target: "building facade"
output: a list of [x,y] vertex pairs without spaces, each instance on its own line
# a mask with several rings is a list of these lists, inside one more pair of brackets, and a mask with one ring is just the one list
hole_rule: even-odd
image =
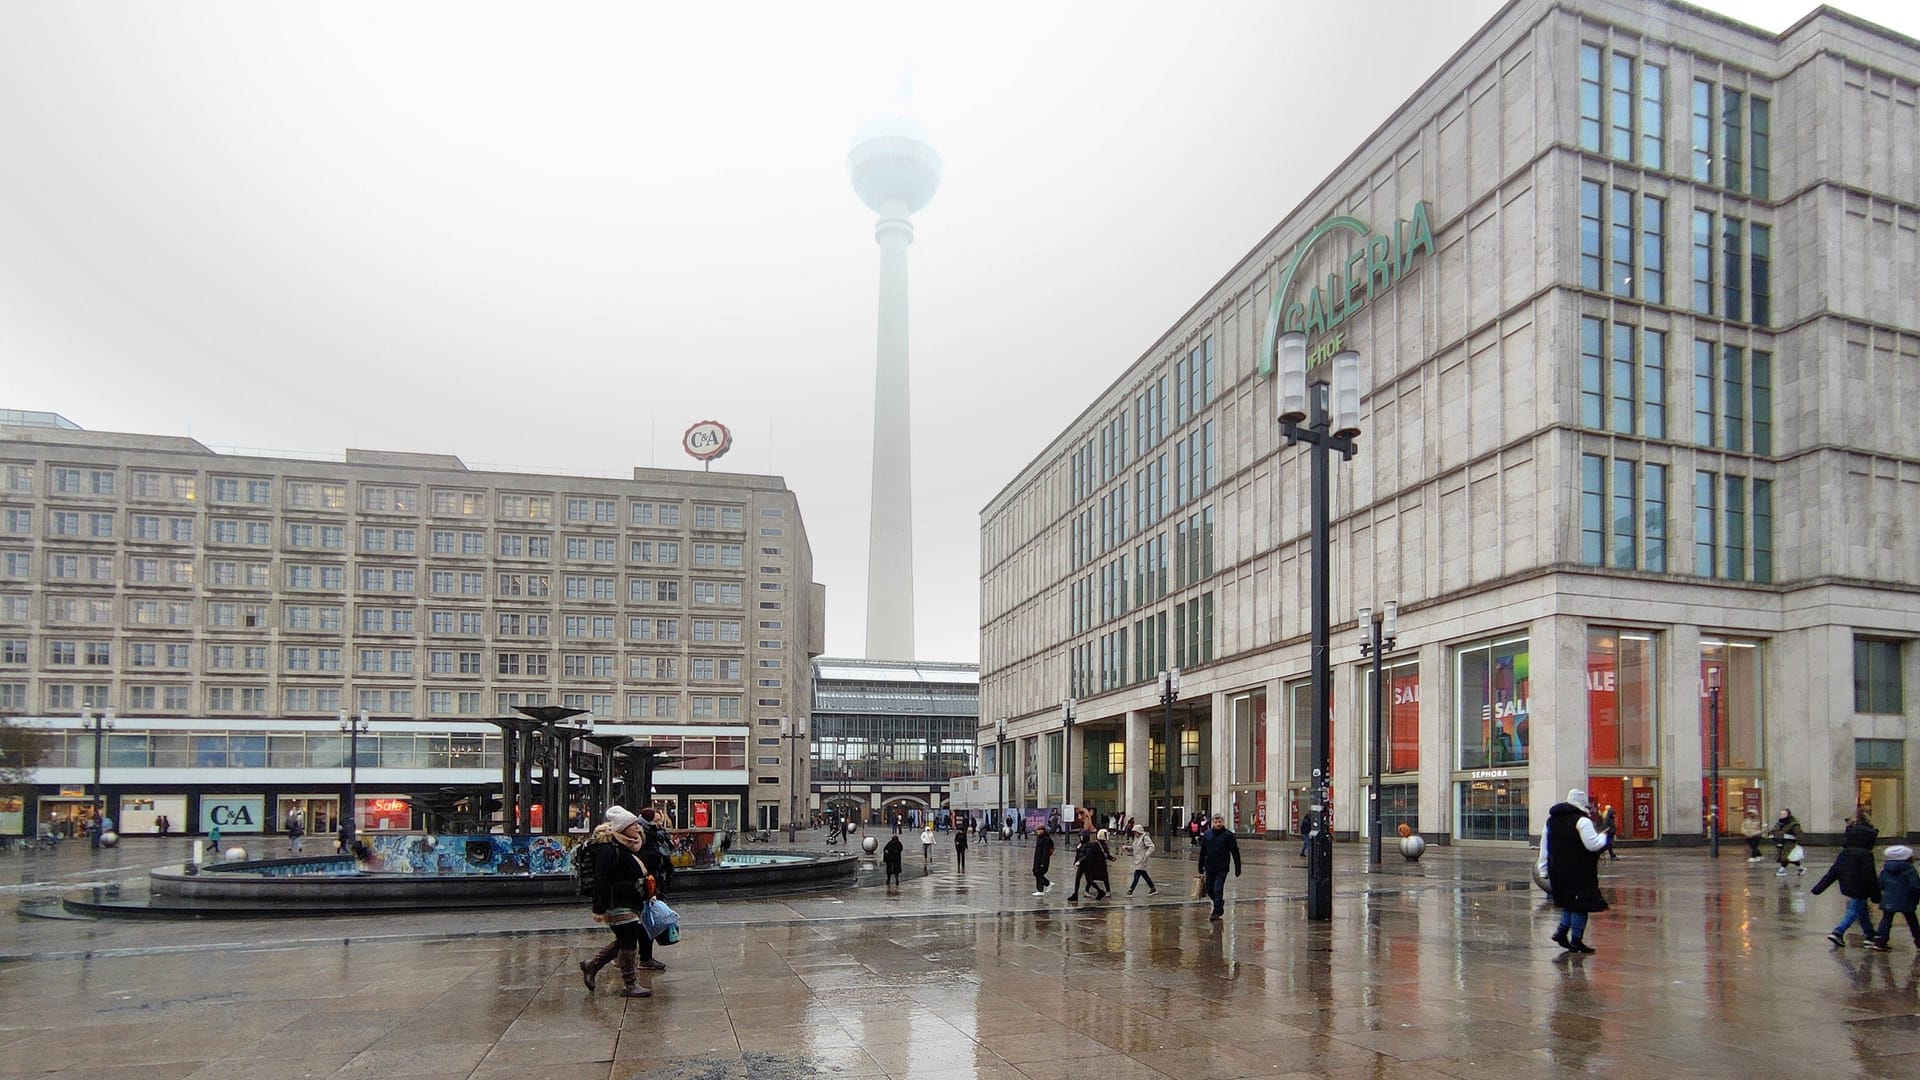
[[[1334,824],[1338,834],[1366,832],[1371,683],[1357,610],[1398,602],[1398,638],[1384,660],[1382,817],[1444,842],[1524,841],[1572,786],[1614,809],[1625,841],[1698,842],[1717,803],[1724,833],[1788,807],[1820,835],[1864,811],[1888,834],[1920,829],[1912,794],[1920,731],[1920,545],[1920,123],[1915,122],[1920,43],[1824,7],[1777,36],[1683,3],[1514,0],[1061,432],[982,512],[982,743],[986,772],[996,772],[993,721],[1006,717],[1012,787],[1042,805],[1071,802],[1136,814],[1223,812],[1243,830],[1277,835],[1296,828],[1310,771],[1307,453],[1282,444],[1270,371],[1275,329],[1306,332],[1310,362],[1357,350],[1364,394],[1357,456],[1332,463]],[[1194,751],[1168,785],[1161,748],[1168,728]],[[1070,776],[1061,775],[1066,698],[1079,698]],[[1158,677],[1168,667],[1183,673],[1169,710]]]
[[973,772],[975,740],[979,724],[978,667],[972,664],[821,657],[813,663],[812,810],[844,819],[878,824],[899,817],[922,822],[948,808],[951,779]]
[[823,602],[797,500],[778,477],[651,469],[618,479],[470,470],[455,456],[354,450],[333,461],[219,454],[188,438],[85,431],[22,413],[0,424],[0,714],[50,731],[52,751],[35,774],[36,794],[0,810],[0,829],[13,834],[47,821],[64,830],[90,811],[97,737],[106,805],[126,832],[145,833],[165,814],[174,831],[278,831],[293,810],[317,833],[343,813],[349,743],[340,717],[366,715],[371,729],[358,737],[359,819],[367,829],[422,827],[419,797],[450,787],[498,787],[500,730],[484,721],[526,704],[587,709],[599,734],[632,735],[670,749],[682,762],[656,774],[656,798],[685,825],[781,824],[789,804],[787,748],[758,741],[810,707],[808,660],[822,650]]

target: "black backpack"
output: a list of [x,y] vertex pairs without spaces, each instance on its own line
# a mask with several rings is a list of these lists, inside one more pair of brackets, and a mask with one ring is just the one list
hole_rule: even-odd
[[575,848],[572,857],[572,874],[578,894],[581,898],[591,899],[594,895],[598,885],[596,870],[598,849],[607,845],[606,840],[583,843]]

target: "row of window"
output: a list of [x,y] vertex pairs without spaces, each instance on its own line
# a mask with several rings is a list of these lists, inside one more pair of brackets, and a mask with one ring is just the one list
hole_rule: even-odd
[[[351,754],[358,767],[401,769],[446,768],[500,768],[502,753],[501,736],[490,734],[441,734],[373,733],[353,739],[343,735],[301,732],[115,732],[104,737],[102,764],[114,768],[344,768]],[[694,736],[656,735],[641,737],[637,742],[666,748],[684,760],[677,769],[745,769],[746,739],[736,735]],[[58,768],[90,768],[94,762],[95,741],[90,733],[69,731],[52,739],[43,765]]]
[[[423,699],[411,688],[363,688],[350,692],[334,687],[289,687],[281,689],[282,715],[333,715],[349,703],[370,714],[413,717],[417,701],[425,700],[428,717],[485,717],[486,690],[427,690]],[[587,709],[600,719],[615,719],[615,706],[624,695],[626,719],[741,720],[741,697],[703,693],[598,693],[570,692],[557,695],[562,706]],[[135,684],[124,687],[122,711],[127,714],[184,714],[193,710],[193,687],[183,684]],[[97,708],[114,700],[112,688],[104,684],[51,684],[42,687],[42,710],[50,714]],[[210,713],[266,714],[269,698],[268,687],[203,686],[201,708]],[[546,692],[496,692],[491,695],[496,712],[506,713],[517,705],[546,705],[554,696]],[[0,708],[15,712],[32,712],[28,687],[26,683],[0,681]]]
[[[45,604],[45,625],[116,625],[116,603],[113,597],[47,596]],[[128,599],[126,624],[136,627],[156,626],[193,627],[194,600]],[[205,601],[205,627],[213,629],[259,629],[272,625],[270,604]],[[345,607],[282,602],[282,626],[286,630],[340,632],[345,628]],[[357,628],[363,633],[418,633],[418,609],[381,607],[363,604],[353,607]],[[546,612],[493,612],[495,632],[498,636],[551,637],[554,617]],[[452,636],[482,635],[486,611],[428,610],[429,633]],[[564,638],[615,638],[620,616],[562,614],[560,624]],[[628,638],[678,638],[678,617],[625,615]],[[20,594],[0,594],[0,622],[30,622],[31,597]],[[737,640],[735,620],[690,620],[697,634],[707,624],[719,628],[718,640]],[[760,610],[780,610],[781,602],[762,600]]]
[[[1584,453],[1581,460],[1581,562],[1585,565],[1664,572],[1668,571],[1668,467],[1660,464]],[[1772,481],[1702,470],[1695,473],[1693,574],[1730,580],[1768,582],[1774,579]]]
[[[1666,171],[1666,71],[1663,67],[1596,44],[1581,45],[1578,142],[1581,149],[1654,170]],[[1688,177],[1697,182],[1719,185],[1732,192],[1747,191],[1762,199],[1770,198],[1770,99],[1721,86],[1706,78],[1692,81],[1688,104]]]
[[[55,466],[47,468],[47,495],[115,496],[119,493],[118,471],[114,468]],[[134,469],[128,493],[135,498],[192,502],[198,498],[197,474]],[[283,482],[285,508],[343,511],[348,508],[346,483],[290,480]],[[262,506],[273,505],[273,480],[216,476],[209,478],[208,491],[211,503]],[[359,484],[360,509],[380,513],[419,513],[420,505],[418,487]],[[554,517],[554,495],[511,493],[496,494],[497,516],[503,520],[551,521]],[[618,525],[620,499],[561,497],[565,521]],[[683,523],[683,504],[678,501],[630,501],[629,524],[677,526]],[[694,529],[744,530],[744,507],[694,503],[691,518]],[[431,499],[434,514],[483,514],[486,493],[434,488]],[[9,463],[6,468],[6,491],[34,492],[34,465]],[[779,508],[763,508],[762,517],[784,517]]]
[[[1583,288],[1655,304],[1667,304],[1667,219],[1665,199],[1583,179],[1580,197],[1580,281]],[[1692,311],[1765,327],[1771,320],[1771,227],[1729,215],[1716,216],[1710,209],[1694,210],[1691,231]]]
[[[1591,429],[1655,439],[1668,439],[1668,350],[1666,333],[1584,315],[1580,323],[1580,425]],[[1770,352],[1696,338],[1693,344],[1693,440],[1698,446],[1767,455],[1772,453],[1772,369]]]

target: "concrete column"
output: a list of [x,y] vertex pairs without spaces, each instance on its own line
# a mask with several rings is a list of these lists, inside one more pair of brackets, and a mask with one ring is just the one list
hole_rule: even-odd
[[1123,813],[1132,816],[1144,829],[1150,826],[1152,801],[1150,791],[1150,743],[1149,736],[1154,714],[1149,710],[1134,710],[1126,713],[1124,718],[1125,766],[1123,785]]
[[[1710,769],[1702,746],[1707,695],[1700,668],[1700,631],[1696,625],[1675,625],[1660,639],[1665,645],[1658,658],[1657,722],[1659,726],[1660,791],[1657,798],[1662,810],[1659,826],[1660,834],[1677,838],[1704,837],[1708,804],[1704,788]],[[1736,809],[1730,816],[1737,823],[1740,818]],[[1722,764],[1727,759],[1723,747]]]
[[[1232,820],[1230,806],[1231,781],[1234,773],[1234,737],[1235,719],[1232,713],[1231,700],[1225,692],[1213,692],[1210,697],[1211,725],[1210,745],[1202,745],[1201,752],[1210,756],[1211,770],[1209,790],[1212,812],[1226,814],[1231,828]],[[1251,829],[1248,823],[1242,829]]]
[[1586,789],[1589,766],[1589,728],[1586,717],[1587,652],[1584,621],[1575,616],[1548,616],[1535,621],[1530,628],[1530,705],[1529,728],[1531,747],[1529,823],[1531,834],[1536,837],[1544,826],[1549,808],[1562,800],[1570,788]]
[[1063,776],[1063,788],[1062,798],[1056,801],[1063,801],[1078,806],[1083,804],[1085,793],[1084,775],[1088,764],[1086,754],[1087,739],[1084,726],[1077,722],[1068,736],[1070,746],[1067,755],[1068,770]]
[[875,233],[880,252],[878,327],[871,490],[866,656],[871,659],[908,660],[914,658],[914,635],[910,407],[908,353],[907,260],[913,232],[906,205],[890,203],[883,209]]
[[1278,837],[1287,827],[1285,796],[1286,759],[1284,754],[1285,720],[1282,693],[1282,683],[1276,678],[1265,683],[1266,703],[1266,728],[1264,752],[1266,756],[1266,779],[1265,783],[1267,823],[1267,836]]
[[1453,799],[1451,777],[1456,731],[1446,703],[1457,700],[1457,691],[1445,648],[1437,642],[1419,646],[1419,732],[1420,754],[1419,831],[1430,839],[1437,836],[1451,836]]

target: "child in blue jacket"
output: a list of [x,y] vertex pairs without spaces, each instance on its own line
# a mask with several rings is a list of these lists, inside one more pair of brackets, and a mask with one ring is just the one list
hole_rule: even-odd
[[1878,879],[1881,895],[1880,901],[1882,912],[1876,936],[1866,947],[1880,951],[1890,951],[1889,940],[1894,914],[1903,916],[1916,944],[1920,948],[1920,918],[1916,918],[1916,907],[1920,905],[1920,873],[1913,864],[1913,849],[1905,845],[1894,845],[1885,851],[1885,863]]

